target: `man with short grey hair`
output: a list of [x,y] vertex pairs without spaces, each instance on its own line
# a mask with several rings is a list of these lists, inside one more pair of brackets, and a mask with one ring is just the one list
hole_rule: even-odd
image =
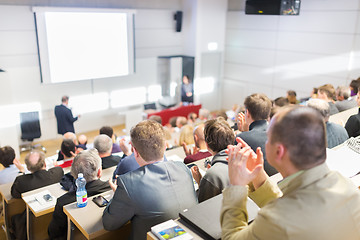
[[[79,153],[74,159],[73,163],[71,167],[71,172],[72,176],[76,179],[79,173],[82,173],[87,182],[85,187],[87,191],[87,195],[88,197],[99,194],[106,191],[111,189],[109,183],[101,181],[100,179],[102,172],[101,164],[101,160],[96,149],[89,150],[85,150]],[[49,225],[48,232],[50,239],[65,239],[67,232],[67,218],[63,210],[63,206],[71,203],[76,201],[76,191],[71,191],[58,198],[53,215],[52,220]]]
[[339,112],[347,110],[353,108],[357,106],[357,103],[355,98],[350,96],[351,92],[350,88],[347,86],[338,86],[336,90],[336,95],[337,101],[335,102],[335,106],[338,108]]
[[332,148],[341,144],[346,141],[349,137],[345,128],[338,124],[334,123],[328,121],[330,116],[330,108],[329,104],[325,101],[320,99],[311,99],[307,102],[307,106],[312,108],[320,112],[324,119],[326,126],[327,146],[328,148]]
[[121,158],[120,156],[112,155],[112,149],[113,145],[112,140],[108,135],[102,134],[95,137],[94,142],[94,148],[98,150],[99,156],[101,157],[102,161],[102,168],[104,169],[109,168],[113,166],[115,166],[120,162]]

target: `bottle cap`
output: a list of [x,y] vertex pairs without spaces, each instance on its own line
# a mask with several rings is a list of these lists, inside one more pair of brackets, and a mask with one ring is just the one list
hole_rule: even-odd
[[78,173],[78,178],[83,178],[83,173]]

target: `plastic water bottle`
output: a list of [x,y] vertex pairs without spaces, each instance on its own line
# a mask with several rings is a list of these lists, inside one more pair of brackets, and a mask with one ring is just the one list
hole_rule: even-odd
[[82,208],[80,207],[85,207],[87,204],[87,192],[85,187],[86,183],[86,182],[85,178],[84,178],[82,173],[80,173],[79,172],[78,177],[76,180],[76,184],[77,188],[76,193],[77,207]]

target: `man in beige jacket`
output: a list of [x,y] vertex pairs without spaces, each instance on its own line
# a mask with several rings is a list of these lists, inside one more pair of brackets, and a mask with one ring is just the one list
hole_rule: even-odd
[[[264,239],[269,240],[296,239],[300,240],[317,239],[335,240],[344,239],[360,239],[360,190],[347,179],[337,172],[330,171],[325,163],[326,157],[326,137],[323,119],[316,111],[307,107],[289,107],[279,112],[271,121],[268,131],[268,140],[265,147],[269,163],[279,171],[285,179],[278,186],[270,181],[263,168],[262,152],[259,148],[255,154],[244,141],[238,139],[239,145],[228,147],[230,186],[223,191],[223,203],[221,215],[222,239]],[[252,223],[248,225],[246,202],[248,194],[261,208],[258,215]]]

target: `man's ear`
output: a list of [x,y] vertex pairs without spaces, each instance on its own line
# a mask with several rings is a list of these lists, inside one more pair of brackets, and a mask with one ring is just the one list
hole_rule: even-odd
[[194,135],[194,139],[195,143],[197,142],[199,138],[198,137],[195,133]]
[[280,143],[276,143],[276,160],[278,163],[281,162],[285,155],[287,150],[286,151],[286,147],[282,144]]

